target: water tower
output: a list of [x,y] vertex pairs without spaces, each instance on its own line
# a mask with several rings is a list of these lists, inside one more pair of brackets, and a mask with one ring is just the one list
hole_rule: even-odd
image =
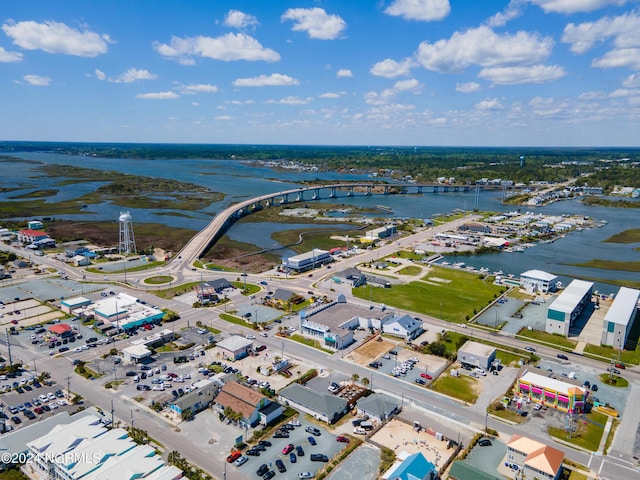
[[132,220],[130,212],[121,212],[119,219],[119,242],[118,253],[127,256],[131,254],[136,254],[136,248]]

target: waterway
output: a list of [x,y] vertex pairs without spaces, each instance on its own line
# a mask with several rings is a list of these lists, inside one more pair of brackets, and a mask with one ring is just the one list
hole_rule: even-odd
[[[216,213],[233,203],[255,196],[295,188],[303,181],[370,181],[369,175],[328,172],[303,172],[288,170],[276,170],[255,164],[229,160],[194,159],[182,160],[173,159],[161,160],[103,159],[47,153],[19,152],[3,152],[15,157],[46,163],[115,171],[120,173],[172,179],[201,185],[226,195],[224,200],[213,203],[201,210],[192,212],[178,210],[128,209],[108,203],[89,205],[82,214],[56,216],[60,218],[82,220],[116,220],[122,210],[130,210],[135,224],[152,222],[198,230],[204,227]],[[637,280],[637,273],[578,267],[569,265],[595,259],[619,261],[640,261],[640,252],[632,250],[640,244],[619,244],[602,242],[610,236],[638,225],[640,220],[640,211],[636,209],[621,209],[602,207],[586,207],[578,200],[568,200],[529,210],[551,215],[570,214],[582,215],[609,222],[603,227],[571,233],[551,244],[539,244],[520,253],[503,253],[461,258],[469,265],[516,275],[530,269],[540,269],[555,273],[565,285],[574,276],[596,278]],[[393,213],[378,212],[375,216],[386,218],[430,218],[436,214],[450,212],[454,209],[471,210],[475,207],[475,192],[441,193],[416,195],[360,196],[321,199],[323,203],[333,203],[337,206],[355,206],[373,208],[377,205],[383,205],[392,209]],[[3,162],[0,201],[5,202],[15,201],[13,197],[40,190],[55,189],[57,193],[44,200],[50,202],[73,199],[96,189],[102,182],[83,182],[65,185],[60,177],[50,178],[37,171],[34,165],[17,162]],[[273,232],[283,229],[304,228],[313,229],[315,225],[295,224],[262,223],[242,223],[233,225],[227,234],[234,240],[255,244],[263,248],[270,248],[275,243],[270,237]],[[515,207],[501,204],[501,192],[480,192],[477,206],[480,210],[497,212],[512,211]],[[616,287],[597,285],[604,292],[616,291]],[[278,255],[291,255],[288,251],[278,251]],[[346,228],[345,224],[335,228]],[[457,257],[448,261],[461,260]]]

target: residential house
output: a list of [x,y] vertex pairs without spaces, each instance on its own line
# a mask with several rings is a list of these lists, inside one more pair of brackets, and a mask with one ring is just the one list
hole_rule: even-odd
[[253,427],[257,424],[266,425],[281,416],[283,411],[282,406],[271,400],[255,390],[235,382],[226,382],[214,400],[214,407],[222,414],[227,407],[243,415],[239,422],[248,427]]
[[564,452],[537,441],[514,433],[507,445],[506,463],[517,465],[522,472],[523,478],[534,478],[550,480],[556,480],[560,478],[563,468]]
[[330,424],[334,423],[347,413],[348,409],[348,405],[346,400],[330,393],[318,392],[309,388],[296,383],[292,383],[279,392],[279,400],[286,405],[290,406],[306,413],[317,419]]

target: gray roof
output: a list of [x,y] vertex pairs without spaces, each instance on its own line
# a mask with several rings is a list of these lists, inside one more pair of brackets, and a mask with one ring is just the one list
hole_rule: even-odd
[[206,283],[217,291],[231,286],[230,282],[224,278],[220,278],[220,279],[211,280],[206,282]]
[[195,403],[199,402],[203,404],[205,403],[208,405],[212,400],[219,389],[219,388],[212,379],[209,385],[202,388],[195,389],[172,402],[171,403],[178,406],[181,410],[185,410],[187,408],[191,408]]
[[277,288],[273,296],[274,299],[279,301],[288,302],[294,294],[294,292],[293,291],[281,288]]
[[280,391],[279,395],[285,399],[303,406],[318,413],[326,416],[330,419],[333,419],[347,408],[347,401],[341,398],[328,393],[320,393],[294,382]]
[[383,418],[393,412],[401,406],[398,400],[383,394],[372,394],[367,397],[363,397],[357,401],[357,408],[368,414],[377,418]]
[[351,267],[344,270],[335,273],[336,277],[348,279],[359,278],[363,276],[362,272],[358,269],[354,267]]

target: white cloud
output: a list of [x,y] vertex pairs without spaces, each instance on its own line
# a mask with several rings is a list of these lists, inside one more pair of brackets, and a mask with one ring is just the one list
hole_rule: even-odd
[[179,95],[171,91],[165,92],[153,92],[140,94],[136,95],[136,98],[143,99],[157,100],[176,99],[181,97]]
[[485,100],[480,102],[475,105],[476,109],[483,110],[499,110],[505,108],[497,98],[492,98],[494,99]]
[[262,46],[254,37],[241,33],[229,33],[219,37],[210,37],[202,36],[181,38],[173,36],[169,44],[154,42],[153,48],[162,56],[179,62],[186,65],[194,65],[194,57],[201,57],[224,61],[233,61],[238,60],[274,62],[280,60],[280,55],[273,50]]
[[388,103],[399,94],[405,92],[409,92],[417,95],[421,92],[423,85],[415,79],[409,79],[396,82],[392,88],[386,89],[379,93],[375,92],[369,92],[365,94],[365,100],[367,104],[382,105],[390,104]]
[[17,52],[12,52],[8,51],[1,47],[0,48],[0,63],[8,63],[17,62],[22,60],[23,56],[21,53]]
[[349,69],[339,69],[336,74],[336,77],[339,78],[349,78],[353,77],[353,74],[351,70]]
[[467,82],[465,83],[457,83],[456,86],[456,91],[463,93],[471,93],[479,91],[481,88],[480,84],[479,84],[475,82]]
[[327,92],[322,94],[321,95],[320,93],[319,98],[328,99],[335,99],[340,98],[340,97],[345,95],[345,92]]
[[529,0],[529,2],[543,9],[546,13],[550,12],[568,14],[579,12],[591,12],[611,5],[616,6],[621,6],[628,2],[628,0]]
[[26,75],[22,78],[31,85],[36,86],[47,86],[51,83],[51,78],[38,75]]
[[186,94],[209,93],[214,93],[218,91],[218,87],[214,85],[208,84],[190,84],[188,85],[181,85],[180,88],[181,93]]
[[251,87],[274,86],[289,86],[300,85],[298,80],[287,75],[277,74],[272,74],[270,75],[261,75],[257,77],[236,79],[232,84],[238,87]]
[[640,96],[640,89],[618,89],[614,91],[610,94],[611,99],[612,98],[625,97],[635,97]]
[[416,56],[417,61],[426,69],[442,73],[461,72],[470,65],[474,64],[484,67],[496,67],[517,64],[525,65],[534,63],[549,56],[554,44],[552,37],[541,38],[538,34],[520,31],[513,35],[507,34],[499,35],[485,25],[462,32],[455,32],[449,40],[440,40],[434,43],[422,42],[419,46]]
[[623,87],[631,88],[640,88],[640,72],[627,76],[622,82]]
[[392,59],[386,59],[377,63],[369,70],[372,75],[388,78],[396,78],[396,77],[409,75],[413,64],[411,60],[407,59],[401,62],[398,62]]
[[595,22],[586,22],[578,25],[571,23],[565,27],[562,38],[562,42],[571,44],[571,51],[578,54],[584,53],[590,49],[596,44],[613,37],[614,47],[621,48],[640,47],[640,14],[636,12],[630,12],[616,17],[605,17]]
[[214,120],[225,121],[229,121],[233,119],[233,117],[228,115],[222,115],[220,116],[216,116],[215,115]]
[[95,75],[98,80],[105,81],[107,77],[105,73],[105,72],[102,71],[98,69],[97,68],[94,72]]
[[145,69],[141,69],[131,68],[125,72],[121,74],[118,77],[108,80],[114,83],[132,83],[139,80],[152,80],[157,78],[157,75],[151,73]]
[[315,7],[317,8],[295,8],[286,10],[282,16],[280,21],[290,20],[294,22],[293,31],[306,31],[310,38],[324,40],[332,40],[338,38],[346,27],[346,23],[342,18],[337,15],[328,15],[324,9]]
[[224,23],[226,26],[234,28],[242,29],[253,26],[258,24],[257,18],[253,15],[249,15],[237,10],[230,10],[225,18]]
[[385,9],[385,14],[393,16],[400,16],[406,20],[429,21],[441,20],[447,16],[451,11],[449,0],[394,0],[392,4]]
[[269,100],[264,103],[268,104],[291,105],[305,105],[310,103],[313,101],[313,97],[302,98],[294,96],[289,96],[279,100]]
[[566,72],[563,67],[555,65],[533,65],[531,66],[515,66],[503,67],[485,68],[481,70],[478,76],[491,82],[496,85],[536,84],[551,82],[556,80],[565,76]]
[[592,67],[606,68],[629,67],[635,69],[640,69],[640,48],[618,48],[620,49],[615,49],[608,52],[603,56],[592,61]]
[[10,22],[3,24],[2,28],[6,35],[12,39],[14,44],[24,49],[31,50],[42,50],[48,53],[58,54],[64,54],[85,57],[94,57],[107,52],[107,44],[110,40],[108,35],[87,31],[81,31],[68,27],[66,24],[52,21],[47,21],[43,23],[39,23],[32,21],[26,21],[15,23]]
[[528,0],[511,0],[507,6],[503,11],[498,13],[491,17],[487,21],[487,25],[491,27],[498,27],[503,26],[509,21],[519,17],[522,15],[524,7]]

